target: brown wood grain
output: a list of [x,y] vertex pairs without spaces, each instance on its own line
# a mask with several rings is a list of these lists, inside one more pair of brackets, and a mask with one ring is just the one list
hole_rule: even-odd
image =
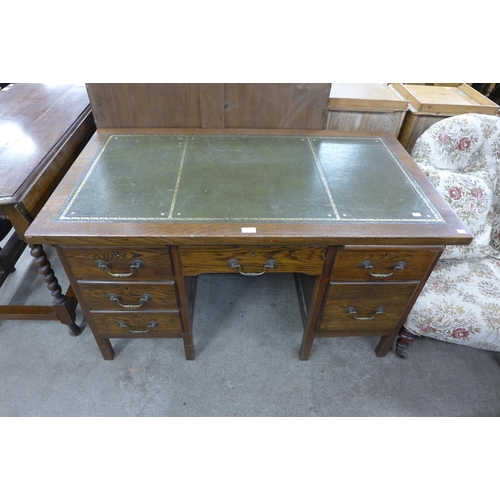
[[[325,333],[341,333],[345,335],[354,335],[366,333],[377,334],[392,332],[399,323],[408,304],[418,287],[419,282],[390,283],[351,283],[331,282],[328,289],[323,310],[318,329],[320,336],[330,336]],[[371,318],[379,307],[384,307],[384,314],[376,315],[373,319],[357,320],[345,311],[349,307],[355,307],[358,317]]]
[[312,275],[322,274],[326,248],[322,247],[262,247],[256,246],[230,247],[224,246],[200,247],[183,246],[179,248],[182,267],[182,272],[186,277],[203,273],[238,273],[237,269],[231,268],[228,264],[230,260],[237,260],[241,267],[241,272],[258,273],[264,271],[264,265],[271,259],[276,260],[276,267],[266,269],[267,273],[280,272],[300,272]]
[[[66,248],[64,252],[67,260],[77,280],[128,281],[139,281],[160,279],[167,280],[172,278],[172,268],[168,249],[156,248],[130,248],[124,247],[108,248],[103,247],[99,248]],[[132,271],[131,266],[138,260],[142,261],[145,266],[133,270],[133,275],[129,277],[113,277],[108,273],[128,273]],[[108,266],[108,271],[98,267],[97,261],[104,261]]]
[[86,84],[97,128],[114,127],[200,127],[200,104],[198,84],[167,84],[155,83],[151,84],[133,83],[90,83]]
[[[69,84],[65,85],[23,84],[15,84],[9,92],[0,92],[0,179],[0,204],[13,204],[12,197],[16,201],[22,200],[23,195],[36,182],[39,187],[43,175],[47,176],[50,184],[58,170],[48,159],[57,157],[57,152],[67,140],[71,140],[73,133],[82,126],[81,124],[90,113],[89,101],[84,85]],[[83,128],[83,136],[95,130],[95,124],[89,122]],[[71,165],[66,163],[66,170]],[[48,174],[43,174],[48,167]]]
[[98,128],[121,127],[128,128],[132,127],[159,128],[169,127],[216,128],[285,128],[324,129],[330,84],[288,83],[257,83],[245,84],[227,83],[223,84],[213,83],[198,84],[162,83],[149,84],[131,83],[86,83],[95,120]]
[[195,360],[195,349],[192,328],[196,293],[197,277],[183,276],[178,246],[171,247],[171,248],[172,265],[176,281],[177,294],[180,312],[182,327],[182,337],[184,346],[185,356],[187,360]]
[[[182,338],[182,332],[179,312],[166,312],[157,311],[153,312],[96,312],[91,315],[101,335],[106,338],[134,338],[138,337],[143,338]],[[129,330],[143,331],[147,330],[151,321],[156,321],[158,326],[145,333],[135,333]],[[118,326],[121,321],[126,322],[130,330]]]
[[328,105],[329,85],[321,84],[256,84],[226,84],[225,97],[226,117],[226,128],[287,129],[325,129],[326,110]]
[[[105,310],[124,311],[126,309],[116,301],[110,299],[109,295],[112,294],[116,295],[122,305],[142,306],[134,310],[144,310],[177,309],[176,291],[175,282],[171,281],[166,283],[138,283],[94,282],[78,283],[80,288],[90,309],[95,311],[100,310]],[[143,303],[139,300],[146,294],[152,297]]]
[[[433,262],[438,254],[442,251],[442,247],[389,247],[347,246],[337,252],[331,278],[335,281],[394,281],[417,280],[424,278],[429,267]],[[373,277],[368,269],[360,267],[362,262],[368,260],[373,264],[372,274],[393,274],[389,277]],[[394,269],[399,262],[404,262],[407,267],[394,271]]]

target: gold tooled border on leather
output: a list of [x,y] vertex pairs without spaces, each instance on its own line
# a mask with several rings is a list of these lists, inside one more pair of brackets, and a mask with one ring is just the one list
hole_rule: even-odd
[[[361,223],[444,223],[444,220],[403,165],[399,159],[381,137],[358,137],[346,136],[341,138],[348,140],[371,140],[381,143],[420,200],[433,216],[425,218],[364,218],[342,217],[337,208],[322,165],[312,141],[319,139],[326,140],[335,139],[330,136],[308,136],[299,138],[306,139],[315,164],[316,170],[335,215],[330,217],[241,217],[185,217],[175,216],[175,206],[179,192],[190,135],[179,136],[184,138],[184,144],[176,178],[173,197],[168,215],[157,217],[153,216],[143,217],[127,217],[115,216],[111,217],[95,216],[78,216],[69,211],[97,166],[112,138],[123,137],[142,137],[149,136],[149,134],[114,134],[107,137],[101,149],[92,161],[87,171],[63,208],[57,219],[63,221],[145,222],[243,222],[284,223],[288,222],[305,223],[348,223],[352,222]],[[171,137],[171,134],[155,134],[160,136]],[[217,137],[232,137],[231,134]]]

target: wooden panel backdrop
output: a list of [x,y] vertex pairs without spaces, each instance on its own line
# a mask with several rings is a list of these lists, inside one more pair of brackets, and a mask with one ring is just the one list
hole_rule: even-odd
[[176,84],[156,83],[152,84],[124,83],[91,83],[86,85],[92,108],[95,121],[98,128],[120,127],[183,128],[215,128],[314,129],[319,130],[325,128],[326,114],[331,84],[291,83],[260,83],[244,84],[234,83]]

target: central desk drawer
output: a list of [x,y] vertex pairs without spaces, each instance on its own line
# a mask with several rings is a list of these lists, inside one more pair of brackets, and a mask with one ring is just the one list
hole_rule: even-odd
[[153,310],[178,309],[175,287],[175,282],[150,283],[128,283],[102,282],[80,283],[79,286],[86,300],[88,307],[92,310],[114,310],[118,311]]
[[102,247],[100,248],[64,248],[64,252],[70,264],[73,273],[77,280],[100,280],[104,281],[115,280],[119,281],[138,280],[155,280],[171,279],[173,275],[169,249],[165,248],[124,248]]
[[182,336],[182,327],[179,312],[147,312],[135,313],[125,312],[121,313],[117,312],[105,312],[93,313],[92,317],[101,335],[111,338],[125,338],[129,337],[138,338],[142,337],[147,338],[159,337],[174,338],[178,338]]
[[237,246],[213,246],[209,247],[197,246],[180,247],[183,276],[196,275],[203,273],[231,273],[238,272],[245,274],[257,275],[266,272],[298,272],[313,275],[320,275],[323,269],[326,247],[269,247],[249,246],[245,247]]

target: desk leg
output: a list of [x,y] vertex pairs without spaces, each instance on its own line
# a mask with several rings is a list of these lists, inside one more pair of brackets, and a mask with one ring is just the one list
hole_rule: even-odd
[[[325,257],[325,262],[322,275],[316,277],[313,289],[309,308],[306,306],[303,308],[305,312],[303,316],[304,328],[304,332],[299,353],[300,360],[308,360],[316,334],[316,325],[320,317],[321,312],[326,295],[334,259],[336,251],[336,247],[328,247]],[[301,300],[308,302],[307,298]]]
[[77,336],[81,333],[81,328],[75,322],[76,297],[72,296],[68,297],[64,295],[45,252],[44,253],[42,245],[29,245],[30,249],[30,254],[35,260],[35,264],[39,267],[39,272],[42,276],[53,298],[53,306],[58,318],[60,322],[68,326],[70,335]]
[[308,331],[304,332],[304,333],[299,353],[300,360],[307,360],[309,359],[312,346],[315,336],[313,328],[312,331]]
[[375,350],[376,356],[378,357],[382,357],[386,356],[386,355],[392,346],[394,342],[394,339],[396,334],[392,334],[387,336],[382,336]]
[[114,358],[115,353],[113,348],[109,339],[103,338],[99,336],[99,338],[95,335],[95,339],[97,343],[104,360],[113,360]]
[[195,358],[195,352],[192,334],[191,332],[187,333],[183,333],[183,339],[185,354],[186,360],[194,360]]
[[0,287],[8,276],[11,273],[15,271],[15,264],[28,244],[19,238],[15,232],[9,239],[6,245],[2,249],[0,246]]
[[194,307],[197,283],[197,276],[183,276],[180,254],[178,246],[171,246],[170,250],[177,288],[179,307],[183,331],[182,336],[186,360],[195,360],[195,350],[192,329],[192,315],[194,311]]
[[[309,358],[315,336],[315,325],[317,318],[315,314],[313,321],[310,317],[315,313],[310,309],[314,309],[314,298],[309,296],[308,295],[302,281],[303,277],[300,277],[297,273],[294,276],[298,296],[304,331],[302,338],[301,346],[299,352],[299,356],[300,360],[308,360]],[[313,295],[317,294],[318,282],[319,278],[315,278],[315,282]]]

